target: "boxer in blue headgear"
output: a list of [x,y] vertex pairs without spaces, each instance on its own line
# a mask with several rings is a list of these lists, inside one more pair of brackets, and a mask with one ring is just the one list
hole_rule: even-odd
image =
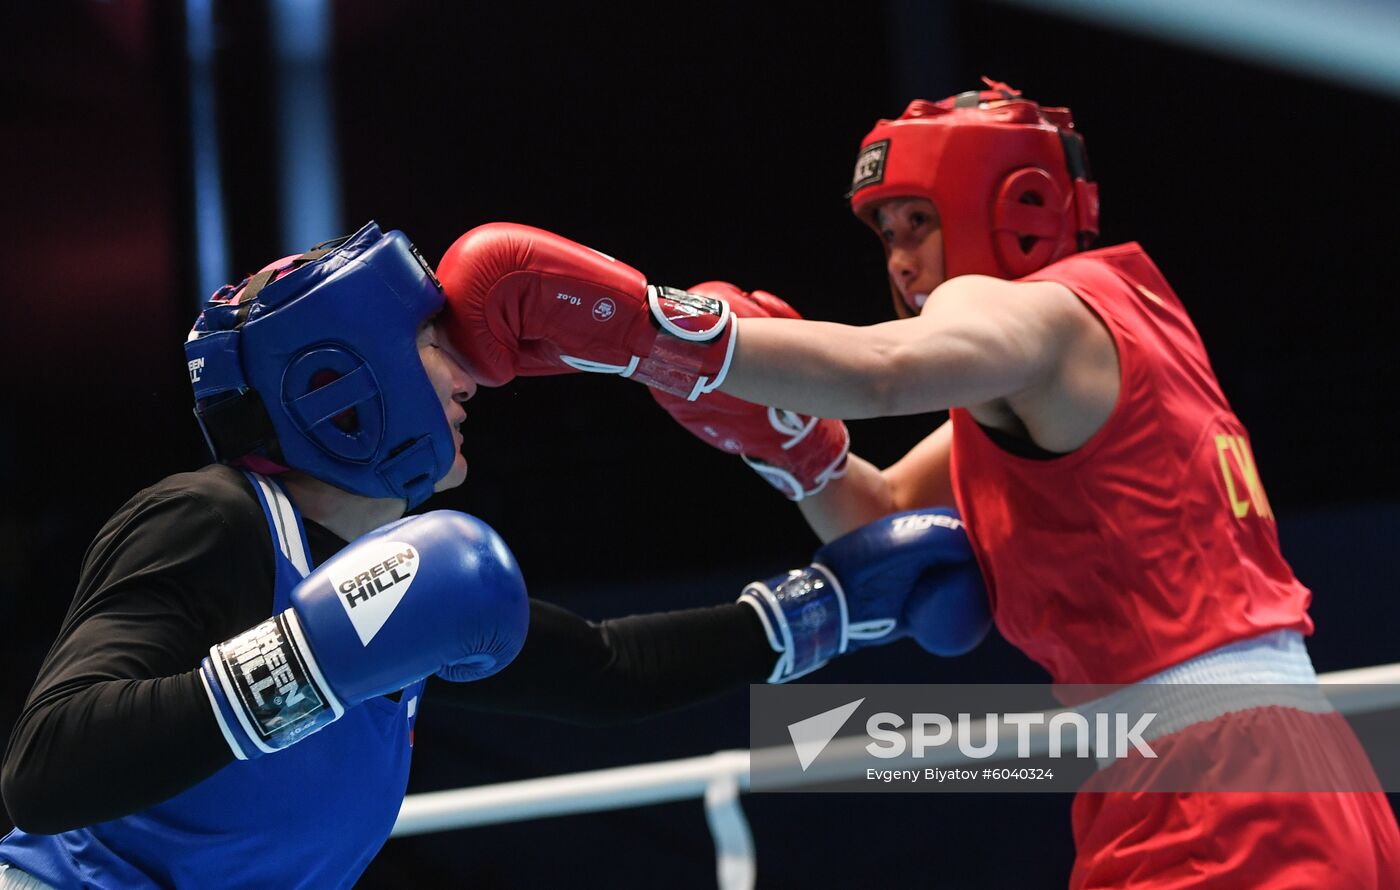
[[211,297],[185,345],[199,420],[215,459],[260,468],[293,467],[323,481],[370,498],[405,498],[410,508],[424,501],[452,464],[456,448],[439,399],[423,368],[416,343],[419,330],[444,304],[441,288],[429,267],[401,231],[385,233],[373,221],[351,236],[277,262],[237,285],[226,286]]
[[[484,522],[452,510],[400,518],[437,489],[459,485],[466,474],[457,431],[477,384],[439,343],[434,318],[444,299],[432,272],[401,232],[383,233],[373,222],[352,236],[276,263],[211,297],[185,345],[199,420],[218,464],[168,478],[138,494],[109,521],[89,551],[72,612],[41,674],[27,724],[44,739],[5,761],[4,792],[25,821],[0,843],[0,888],[11,886],[12,865],[53,886],[349,886],[388,835],[406,787],[414,724],[426,677],[435,674],[453,684],[490,677],[518,655],[528,627],[529,605],[520,571],[508,547]],[[77,805],[53,811],[44,803],[61,799]]]
[[814,565],[757,585],[738,603],[595,623],[526,596],[519,568],[504,541],[480,520],[448,510],[402,519],[405,510],[465,479],[459,426],[478,384],[441,338],[436,313],[444,301],[436,280],[403,235],[370,224],[349,238],[279,262],[213,295],[185,344],[198,417],[218,463],[170,476],[139,493],[110,518],[88,550],[70,610],[14,729],[0,776],[5,805],[19,827],[0,842],[0,889],[56,887],[351,887],[387,837],[402,803],[421,699],[596,723],[640,717],[752,682],[787,680],[847,651],[912,635],[925,645],[948,641],[921,626],[930,609],[947,625],[945,602],[981,588],[961,524],[945,516],[881,521],[823,549]]

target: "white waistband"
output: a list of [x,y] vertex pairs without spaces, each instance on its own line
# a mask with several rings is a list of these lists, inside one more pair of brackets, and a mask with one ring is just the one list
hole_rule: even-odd
[[1144,739],[1159,738],[1197,723],[1213,720],[1225,714],[1261,707],[1278,706],[1314,713],[1329,713],[1335,709],[1321,691],[1301,634],[1286,629],[1226,645],[1187,660],[1076,709],[1082,712],[1153,712],[1158,715],[1143,734]]
[[1222,646],[1189,659],[1142,680],[1138,684],[1316,684],[1317,678],[1301,634],[1291,630],[1281,630]]

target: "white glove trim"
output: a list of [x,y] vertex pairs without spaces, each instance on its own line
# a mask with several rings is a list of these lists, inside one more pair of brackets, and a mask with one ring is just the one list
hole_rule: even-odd
[[[771,620],[768,616],[768,611],[755,595],[746,588],[744,593],[738,598],[738,602],[746,604],[756,612],[763,627],[771,648],[776,652],[780,653],[780,657],[776,660],[772,671],[765,681],[770,684],[784,682],[791,670],[791,652],[781,646]],[[752,586],[762,587],[768,593],[766,586],[756,582]]]
[[782,493],[789,499],[795,502],[800,501],[808,494],[794,475],[785,469],[763,461],[751,458],[747,455],[740,453],[741,459],[767,482]]
[[774,591],[764,582],[753,582],[745,587],[738,601],[746,603],[757,612],[771,647],[781,654],[768,679],[767,683],[783,683],[815,671],[829,662],[830,658],[847,651],[849,611],[844,593],[838,578],[825,566],[814,563],[805,569],[791,570],[784,581],[816,570],[827,580],[838,604],[840,635],[837,651],[799,672],[794,672],[795,644],[790,623]]
[[590,373],[602,373],[617,374],[624,377],[628,377],[635,371],[640,360],[638,356],[633,356],[626,366],[594,361],[561,354],[559,357],[564,363],[577,370]]
[[[229,675],[222,656],[218,650],[221,643],[210,647],[209,657],[218,677],[225,697],[243,731],[243,735],[263,754],[274,753],[276,749],[265,744],[249,720],[241,701],[236,694],[237,686]],[[225,721],[220,717],[221,727]],[[216,706],[216,715],[220,714]]]
[[874,619],[850,626],[848,632],[851,639],[864,640],[872,640],[879,639],[893,632],[898,623],[897,618],[886,618],[884,619]]
[[815,494],[823,490],[832,479],[844,478],[848,470],[849,440],[849,432],[843,424],[842,433],[845,441],[838,455],[829,466],[815,478],[816,485],[808,494]]
[[844,477],[848,469],[847,460],[849,449],[849,432],[842,424],[842,434],[845,440],[839,453],[830,465],[815,477],[811,488],[804,488],[794,474],[783,468],[741,453],[740,458],[767,482],[779,491],[790,500],[797,502],[821,492],[831,480]]
[[[209,659],[217,675],[225,698],[243,730],[245,736],[263,754],[273,753],[280,749],[268,746],[251,723],[241,700],[237,695],[238,685],[229,674],[224,660],[219,651],[222,642],[213,646],[209,649]],[[292,638],[289,642],[296,650],[332,712],[334,720],[338,720],[345,712],[344,704],[338,699],[320,671],[312,651],[305,638],[295,610],[287,609],[282,613],[288,632]],[[205,687],[221,729],[239,759],[247,759],[234,742],[211,690]]]
[[819,563],[811,563],[812,567],[821,569],[830,581],[837,598],[840,608],[840,616],[841,636],[838,654],[843,654],[847,651],[849,639],[849,612],[845,595],[840,581],[837,575],[827,567]]
[[779,414],[794,417],[803,416],[794,412],[769,406],[768,411],[768,417],[771,427],[776,431],[782,434],[790,434],[792,437],[781,445],[782,450],[788,450],[801,442],[809,435],[819,422],[820,418],[813,416],[808,418],[807,423],[800,428],[784,423]]
[[301,655],[304,659],[308,670],[318,687],[325,695],[327,702],[331,708],[335,720],[339,720],[345,712],[344,706],[322,674],[310,646],[304,636],[297,614],[294,610],[288,610],[286,622]]
[[[731,309],[727,301],[719,298],[679,291],[695,299],[711,300],[720,304],[721,308],[718,320],[705,331],[689,331],[674,324],[661,309],[659,303],[660,295],[665,288],[654,285],[647,285],[649,307],[655,319],[666,333],[691,342],[710,342],[723,334],[726,325],[731,319]],[[732,352],[732,342],[729,347]]]
[[801,675],[793,674],[794,645],[790,627],[773,591],[762,582],[755,582],[745,587],[739,601],[746,602],[758,612],[771,646],[781,654],[766,682],[770,684],[782,683]]
[[754,594],[750,592],[750,588],[761,587],[767,593],[771,594],[767,587],[760,582],[753,582],[744,589],[737,601],[748,605],[757,613],[764,630],[770,646],[776,652],[783,652],[784,650],[767,612]]
[[[205,670],[199,670],[200,678],[223,737],[237,760],[247,760],[248,758],[235,740],[231,730],[225,721],[221,709],[208,681]],[[211,663],[217,663],[215,648],[210,651]]]
[[717,374],[712,378],[701,375],[697,376],[696,384],[686,397],[686,401],[694,401],[702,395],[718,389],[722,384],[726,377],[731,364],[737,340],[737,316],[731,322],[732,329],[723,363]]

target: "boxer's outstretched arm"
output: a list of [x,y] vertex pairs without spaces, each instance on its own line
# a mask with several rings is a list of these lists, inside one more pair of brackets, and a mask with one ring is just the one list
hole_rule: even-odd
[[719,390],[755,403],[780,405],[803,414],[849,419],[912,414],[978,404],[1017,395],[1050,378],[1084,326],[1097,323],[1070,290],[1053,282],[1007,282],[983,276],[962,276],[937,288],[919,317],[860,327],[822,322],[764,318],[742,320],[733,359]]
[[830,483],[823,491],[798,503],[805,520],[823,542],[828,542],[882,516],[895,512],[953,504],[955,500],[950,475],[952,427],[945,422],[896,463],[882,470],[854,454],[849,457],[846,475]]
[[[883,644],[912,634],[927,650],[947,655],[963,652],[980,641],[990,623],[985,593],[960,520],[947,509],[884,517],[818,550],[813,565],[746,586],[738,604],[633,616],[594,624],[549,603],[532,601],[529,638],[510,668],[474,684],[432,688],[432,694],[463,706],[596,724],[635,719],[695,702],[748,683],[785,681],[814,669],[850,649]],[[822,606],[812,601],[833,598]]]
[[481,710],[540,717],[590,725],[601,725],[640,719],[766,680],[777,657],[752,609],[737,603],[591,622],[559,606],[538,600],[531,600],[530,633],[521,652],[509,668],[488,679],[469,684],[429,684],[429,699]]

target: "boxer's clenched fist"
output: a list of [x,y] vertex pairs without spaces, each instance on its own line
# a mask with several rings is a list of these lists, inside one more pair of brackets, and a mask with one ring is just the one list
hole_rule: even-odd
[[450,247],[436,271],[448,298],[442,327],[474,376],[484,385],[502,385],[518,375],[565,373],[572,371],[614,373],[691,400],[720,386],[732,355],[734,330],[729,307],[723,300],[649,284],[640,272],[603,254],[543,230],[515,224],[493,223],[470,230]]
[[[850,438],[843,421],[812,417],[777,408],[757,405],[720,392],[710,392],[688,401],[657,389],[650,390],[655,400],[679,423],[700,440],[723,451],[741,455],[747,464],[791,500],[799,500],[822,491],[830,480],[844,475]],[[687,292],[724,300],[735,317],[801,318],[800,314],[778,297],[761,290],[747,292],[728,282],[710,281],[691,286]]]

